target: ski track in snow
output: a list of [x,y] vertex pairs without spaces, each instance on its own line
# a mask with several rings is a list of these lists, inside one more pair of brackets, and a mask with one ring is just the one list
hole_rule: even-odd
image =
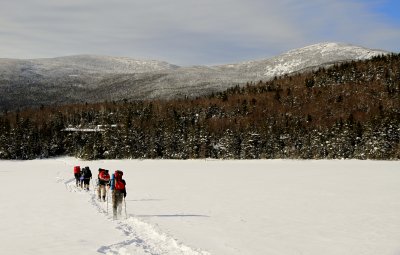
[[210,255],[209,252],[191,248],[179,242],[172,237],[162,233],[153,226],[136,218],[130,214],[124,215],[124,210],[122,213],[122,217],[126,219],[113,220],[112,215],[111,192],[108,192],[108,205],[104,202],[98,201],[94,192],[95,188],[92,179],[90,186],[91,191],[85,191],[75,185],[75,178],[66,179],[62,177],[60,172],[57,172],[56,182],[64,184],[67,191],[70,192],[77,192],[90,197],[89,202],[99,213],[103,214],[107,220],[115,222],[116,228],[122,232],[126,237],[126,239],[118,243],[102,246],[96,251],[102,254],[113,255],[150,255],[173,255]]

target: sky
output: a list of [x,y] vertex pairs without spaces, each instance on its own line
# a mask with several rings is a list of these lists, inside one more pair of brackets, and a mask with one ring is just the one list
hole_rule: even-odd
[[290,50],[321,42],[339,42],[396,52],[400,50],[400,1],[396,0],[225,0],[0,0],[0,58],[38,58],[85,54],[132,57],[138,59],[157,59],[184,66],[223,64],[275,56]]

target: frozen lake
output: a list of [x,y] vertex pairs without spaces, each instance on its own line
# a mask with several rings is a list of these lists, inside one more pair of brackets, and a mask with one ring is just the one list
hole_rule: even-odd
[[[3,179],[3,191],[0,196],[0,243],[3,254],[176,254],[256,255],[260,254],[293,255],[297,254],[324,255],[400,255],[400,161],[321,160],[317,161],[273,160],[230,161],[208,160],[129,160],[83,161],[72,158],[59,158],[49,160],[17,161],[0,161],[0,175]],[[128,217],[113,221],[111,215],[107,213],[107,203],[97,201],[93,191],[86,192],[74,187],[73,165],[89,166],[96,177],[99,166],[111,170],[123,170],[127,186],[126,209]]]

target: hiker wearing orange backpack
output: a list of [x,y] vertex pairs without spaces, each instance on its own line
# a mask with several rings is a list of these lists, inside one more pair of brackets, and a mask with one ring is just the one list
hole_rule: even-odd
[[[105,203],[106,199],[106,186],[107,188],[110,184],[110,176],[108,172],[109,172],[108,170],[99,168],[98,181],[98,199],[104,201]],[[108,200],[108,197],[107,198]]]
[[113,218],[117,220],[117,216],[121,216],[122,210],[122,204],[123,200],[126,196],[126,183],[124,179],[122,179],[123,173],[122,171],[118,170],[114,172],[114,179],[112,180],[112,184],[111,188],[112,190],[113,210]]

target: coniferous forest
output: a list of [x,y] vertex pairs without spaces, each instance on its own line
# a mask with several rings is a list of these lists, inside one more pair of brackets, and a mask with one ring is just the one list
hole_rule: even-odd
[[205,97],[169,100],[105,102],[95,104],[48,106],[32,109],[22,109],[15,112],[5,112],[0,115],[0,159],[31,159],[68,155],[88,159],[146,158],[180,159],[203,158],[234,159],[262,159],[280,158],[303,159],[340,159],[345,158],[368,159],[400,159],[400,54],[392,54],[363,61],[338,64],[311,72],[288,75],[268,81],[251,82],[244,86],[234,86],[226,91]]

